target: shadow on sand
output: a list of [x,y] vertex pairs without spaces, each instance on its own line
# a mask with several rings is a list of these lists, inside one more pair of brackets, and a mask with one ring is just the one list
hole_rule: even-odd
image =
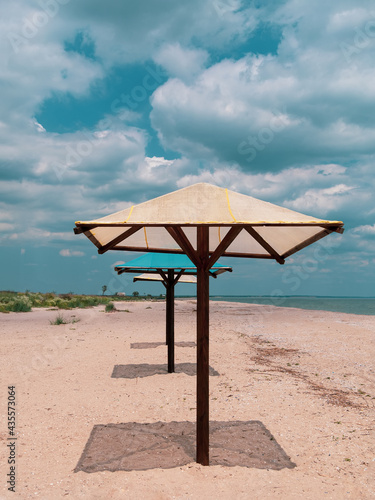
[[[94,426],[81,457],[74,471],[81,471],[89,473],[101,471],[119,471],[146,470],[158,468],[172,468],[182,466],[195,461],[195,422],[184,422],[128,423],[101,425]],[[235,466],[264,469],[280,470],[284,468],[292,468],[296,467],[272,435],[260,421],[246,421],[220,422],[212,421],[210,425],[210,465]]]
[[[161,375],[168,374],[167,365],[161,364],[130,364],[126,365],[115,365],[111,377],[114,378],[125,378],[130,379],[147,377],[155,375]],[[196,375],[196,363],[179,363],[175,365],[175,373],[183,373],[190,376]],[[209,367],[209,376],[219,376],[219,373],[211,367]]]
[[[164,342],[140,342],[138,343],[131,343],[130,346],[131,349],[144,349],[155,348],[161,346],[165,346],[166,348],[166,343]],[[182,341],[180,342],[175,342],[175,346],[178,347],[196,347],[196,342]]]

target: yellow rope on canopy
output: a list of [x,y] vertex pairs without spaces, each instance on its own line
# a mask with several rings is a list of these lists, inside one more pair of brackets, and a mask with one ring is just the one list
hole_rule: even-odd
[[233,219],[234,222],[238,222],[237,221],[233,214],[231,209],[230,204],[229,198],[228,191],[229,190],[225,189],[227,201],[228,207],[230,214]]
[[132,205],[130,211],[130,212],[127,218],[124,222],[124,223],[128,223],[127,222],[129,219],[132,213],[134,206],[135,205]]
[[146,227],[144,227],[144,231],[145,241],[147,249],[149,248],[148,243],[146,229]]

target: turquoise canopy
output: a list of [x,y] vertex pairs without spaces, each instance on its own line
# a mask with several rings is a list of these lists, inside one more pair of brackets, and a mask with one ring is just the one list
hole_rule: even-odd
[[[163,271],[167,271],[170,269],[181,270],[185,270],[184,274],[196,274],[196,267],[188,257],[186,254],[153,253],[148,253],[123,264],[115,266],[115,269],[119,275],[125,272],[135,273],[139,272],[158,273],[160,268]],[[217,275],[227,271],[232,272],[232,268],[216,263],[210,270],[210,274],[216,277]]]

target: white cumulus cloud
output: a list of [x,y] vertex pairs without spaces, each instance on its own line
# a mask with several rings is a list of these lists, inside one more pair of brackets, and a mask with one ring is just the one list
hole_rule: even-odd
[[59,254],[64,257],[80,257],[85,255],[84,252],[80,251],[76,251],[68,249],[64,249],[60,250]]

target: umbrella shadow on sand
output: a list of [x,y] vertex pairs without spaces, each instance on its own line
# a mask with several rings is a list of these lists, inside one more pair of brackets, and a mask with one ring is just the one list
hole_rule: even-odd
[[[161,346],[166,346],[166,342],[139,342],[137,343],[131,343],[130,346],[131,349],[142,349],[155,348]],[[182,341],[180,342],[175,342],[175,346],[178,347],[196,347],[196,342]]]
[[[172,468],[186,465],[195,461],[195,446],[196,426],[194,422],[184,422],[128,423],[99,425],[95,425],[77,465],[73,472],[83,471],[89,473],[103,471],[119,471],[146,470],[158,468]],[[210,425],[210,465],[237,466],[252,468],[278,470],[296,467],[272,435],[260,421],[242,421],[224,422],[212,421]]]
[[[128,378],[126,379],[142,378],[155,375],[167,375],[168,373],[167,365],[161,364],[129,364],[125,365],[115,365],[112,373],[111,378]],[[196,363],[179,363],[175,365],[175,373],[183,373],[190,376],[195,376],[197,372]],[[211,367],[209,367],[209,376],[219,376],[219,373]]]

